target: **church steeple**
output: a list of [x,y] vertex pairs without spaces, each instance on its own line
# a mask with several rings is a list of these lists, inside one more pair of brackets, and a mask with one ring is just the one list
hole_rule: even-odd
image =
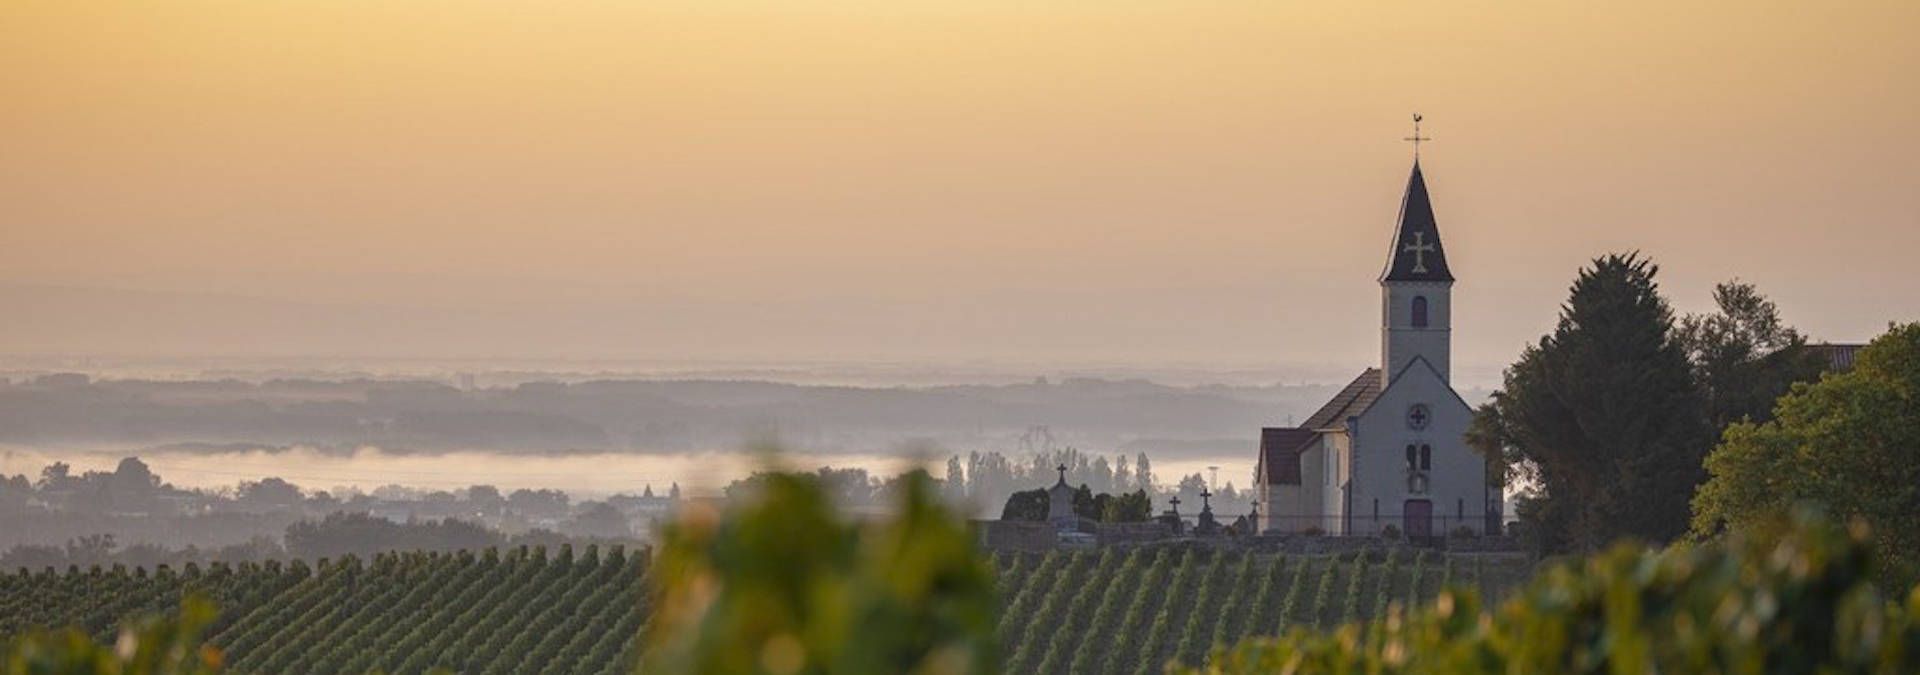
[[1453,282],[1454,278],[1449,269],[1421,169],[1416,158],[1403,198],[1386,269],[1382,273],[1380,282],[1412,281],[1429,282]]
[[[1382,293],[1382,385],[1389,384],[1416,361],[1423,361],[1437,372],[1442,381],[1450,380],[1451,288],[1454,282],[1437,227],[1420,163],[1416,157],[1402,202],[1393,237],[1387,265],[1380,278]],[[1417,126],[1414,139],[1425,140],[1418,135]]]

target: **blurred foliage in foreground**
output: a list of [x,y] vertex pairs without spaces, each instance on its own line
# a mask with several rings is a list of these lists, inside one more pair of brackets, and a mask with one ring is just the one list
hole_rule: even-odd
[[220,672],[222,665],[222,652],[202,643],[202,633],[215,617],[214,607],[202,600],[191,598],[185,601],[178,618],[142,618],[125,626],[112,646],[99,645],[78,629],[31,633],[6,643],[0,665],[0,675],[55,675],[59,674],[132,675],[200,675]]
[[680,673],[989,673],[999,668],[995,631],[998,609],[988,560],[975,549],[962,518],[940,504],[923,473],[910,476],[891,517],[853,523],[836,511],[824,489],[806,476],[776,472],[754,493],[721,513],[692,506],[661,531],[655,567],[656,612],[648,631],[642,671]]
[[1447,591],[1431,606],[1405,613],[1395,607],[1384,622],[1348,625],[1331,634],[1294,629],[1282,637],[1253,639],[1214,653],[1209,666],[1188,672],[1223,673],[1315,672],[1326,673],[1641,673],[1664,672],[1780,673],[1920,673],[1920,587],[1905,596],[1904,607],[1883,597],[1872,584],[1872,558],[1864,525],[1846,531],[1811,513],[1800,513],[1786,535],[1764,541],[1736,536],[1723,543],[1655,552],[1623,544],[1578,564],[1561,564],[1543,572],[1514,597],[1487,613],[1472,592]]

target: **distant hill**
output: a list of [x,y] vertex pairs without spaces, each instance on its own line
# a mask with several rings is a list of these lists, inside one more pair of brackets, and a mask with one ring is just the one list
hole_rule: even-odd
[[1139,380],[1082,378],[995,385],[860,387],[708,379],[535,381],[509,386],[463,389],[432,381],[357,379],[200,380],[196,381],[92,380],[80,375],[42,375],[0,385],[0,444],[225,450],[303,445],[346,450],[371,444],[393,451],[490,450],[508,452],[591,451],[669,452],[738,447],[750,439],[775,435],[800,450],[884,453],[908,441],[929,441],[956,451],[1014,448],[1022,433],[1042,425],[1061,443],[1099,451],[1144,451],[1159,459],[1214,456],[1247,448],[1262,427],[1304,417],[1334,391],[1332,385],[1174,386]]

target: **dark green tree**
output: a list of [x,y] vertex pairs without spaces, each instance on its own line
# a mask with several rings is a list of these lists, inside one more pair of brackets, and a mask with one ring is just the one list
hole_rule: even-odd
[[[1104,522],[1145,522],[1151,519],[1151,501],[1144,489],[1113,496],[1102,505],[1099,519]],[[1104,494],[1100,497],[1109,497]]]
[[1098,495],[1098,497],[1105,497],[1105,500],[1098,499],[1087,485],[1081,484],[1073,493],[1072,509],[1075,515],[1084,518],[1098,520],[1105,501],[1111,501],[1111,496],[1104,494]]
[[1776,305],[1759,293],[1753,285],[1735,280],[1717,285],[1714,294],[1717,312],[1687,316],[1680,321],[1679,334],[1693,367],[1711,428],[1717,431],[1742,420],[1765,422],[1772,419],[1773,403],[1797,382],[1818,380],[1826,363],[1807,346],[1804,336],[1781,321]]
[[1674,318],[1655,281],[1658,267],[1635,253],[1606,255],[1578,273],[1554,331],[1527,349],[1505,373],[1504,386],[1478,411],[1468,441],[1489,457],[1501,457],[1511,473],[1529,486],[1519,505],[1519,515],[1534,545],[1541,551],[1594,550],[1621,536],[1664,542],[1687,531],[1691,494],[1705,476],[1700,464],[1712,437],[1684,348],[1674,329]]
[[1046,520],[1049,508],[1049,497],[1043,488],[1012,493],[1003,507],[1001,520],[1038,522]]

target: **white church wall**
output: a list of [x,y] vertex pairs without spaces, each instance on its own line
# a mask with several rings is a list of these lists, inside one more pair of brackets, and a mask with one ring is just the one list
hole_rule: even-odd
[[1299,531],[1293,526],[1297,521],[1299,513],[1308,506],[1302,496],[1302,485],[1268,485],[1261,497],[1263,505],[1261,532],[1291,533]]
[[1300,458],[1301,485],[1273,485],[1263,487],[1262,531],[1271,531],[1279,533],[1299,533],[1316,526],[1326,531],[1326,524],[1323,498],[1328,468],[1325,436],[1320,436],[1303,450]]
[[[1464,524],[1477,532],[1482,529],[1483,501],[1488,490],[1484,478],[1484,460],[1467,446],[1464,437],[1473,413],[1431,369],[1417,364],[1393,383],[1358,421],[1360,450],[1355,460],[1353,528],[1357,534],[1376,534],[1389,523],[1406,532],[1405,509],[1408,499],[1426,499],[1432,503],[1432,534],[1441,535]],[[1410,488],[1404,449],[1408,444],[1429,446],[1432,452],[1425,493],[1415,494]],[[1407,414],[1415,403],[1426,404],[1430,420],[1421,431],[1410,428]],[[1379,505],[1379,519],[1372,518],[1375,499]]]
[[1349,437],[1344,433],[1329,433],[1322,436],[1325,481],[1321,484],[1320,503],[1320,527],[1323,532],[1334,534],[1344,534],[1343,524],[1344,520],[1345,494],[1343,487],[1349,479],[1352,464]]

